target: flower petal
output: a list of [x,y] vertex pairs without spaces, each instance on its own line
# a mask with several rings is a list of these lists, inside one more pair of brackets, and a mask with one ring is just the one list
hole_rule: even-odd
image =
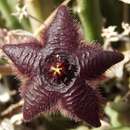
[[82,69],[81,69],[82,71],[81,72],[87,80],[94,78],[96,78],[106,71],[108,68],[115,64],[119,62],[124,58],[123,54],[120,53],[116,51],[105,51],[100,47],[97,45],[90,45],[92,46],[86,45],[88,46],[81,47],[81,48],[77,50],[77,54],[79,58],[80,64]]
[[50,107],[51,109],[56,103],[58,99],[58,94],[54,92],[50,92],[44,89],[43,83],[42,86],[38,85],[39,80],[37,79],[38,80],[34,82],[32,81],[29,82],[28,80],[27,84],[22,88],[21,89],[21,94],[24,100],[23,113],[24,122],[25,121],[29,121],[36,117],[37,116],[42,112],[46,112],[50,111]]
[[39,59],[41,58],[38,52],[39,52],[38,50],[40,49],[40,45],[39,45],[35,43],[34,44],[28,43],[29,44],[25,43],[27,44],[23,44],[9,45],[5,45],[3,46],[3,50],[8,57],[10,58],[17,68],[21,73],[29,75],[29,76],[36,72],[36,69],[39,63]]
[[69,90],[68,92],[63,95],[62,103],[63,109],[65,109],[69,114],[69,116],[75,119],[78,119],[86,121],[86,123],[87,123],[95,127],[99,127],[101,125],[100,121],[100,117],[101,111],[100,112],[101,107],[100,103],[102,98],[100,96],[97,92],[97,91],[92,88],[87,84],[85,84],[85,81],[80,80],[80,81],[78,80],[73,89]]
[[47,29],[44,33],[44,37],[45,45],[49,48],[54,48],[65,49],[69,49],[71,50],[77,47],[79,42],[79,38],[78,29],[76,26],[76,23],[75,23],[73,18],[71,16],[69,10],[66,6],[60,6],[57,11],[56,15],[53,20],[49,27]]

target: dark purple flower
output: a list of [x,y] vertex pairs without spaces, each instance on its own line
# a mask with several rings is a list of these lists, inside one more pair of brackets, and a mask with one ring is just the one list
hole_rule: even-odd
[[76,24],[70,14],[66,6],[60,6],[57,11],[56,15],[53,20],[44,33],[44,39],[42,38],[44,45],[35,40],[35,41],[23,43],[15,45],[4,45],[3,50],[12,61],[20,72],[28,78],[26,82],[21,88],[21,94],[24,100],[23,112],[23,116],[25,121],[29,121],[40,113],[43,112],[51,112],[57,109],[66,115],[76,120],[82,120],[96,127],[100,126],[100,118],[101,114],[102,98],[96,89],[89,84],[95,79],[99,77],[103,73],[110,67],[120,61],[124,58],[122,54],[118,52],[105,51],[101,49],[101,47],[97,45],[87,45],[83,43],[79,32]]

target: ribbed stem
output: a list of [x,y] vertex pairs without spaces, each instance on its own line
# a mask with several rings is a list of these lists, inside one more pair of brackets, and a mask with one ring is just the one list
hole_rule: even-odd
[[30,17],[31,24],[32,26],[32,30],[33,32],[37,30],[36,29],[42,24],[38,21],[44,22],[44,21],[51,12],[54,6],[53,5],[53,1],[51,0],[45,1],[47,0],[25,0],[25,3],[27,7],[29,14],[35,18],[39,20],[39,21],[36,20]]
[[99,4],[99,0],[77,0],[77,2],[78,14],[81,21],[84,32],[85,38],[87,41],[98,40],[98,41],[101,40],[101,34],[100,36],[101,32],[102,18],[101,16]]
[[0,0],[0,10],[2,13],[2,14],[4,17],[6,21],[7,26],[11,28],[21,28],[21,26],[17,19],[13,16],[11,15],[12,11],[11,13],[11,8],[8,3],[7,0]]

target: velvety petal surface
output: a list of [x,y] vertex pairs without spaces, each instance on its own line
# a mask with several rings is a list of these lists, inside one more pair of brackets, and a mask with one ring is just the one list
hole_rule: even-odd
[[54,48],[58,49],[56,48],[63,49],[70,49],[70,50],[74,49],[78,46],[79,40],[79,36],[77,26],[70,14],[70,12],[69,12],[67,7],[63,6],[60,6],[57,11],[56,15],[53,20],[51,24],[47,29],[44,35],[44,37],[45,45],[50,48]]
[[38,69],[39,62],[41,58],[41,56],[39,52],[39,51],[41,47],[41,46],[36,43],[27,43],[29,44],[24,44],[10,45],[12,44],[8,45],[4,45],[3,48],[3,50],[8,57],[10,58],[17,68],[21,73],[29,75],[29,76],[35,74],[37,71],[37,67]]
[[39,79],[37,78],[35,82],[31,81],[28,81],[25,86],[22,87],[20,91],[21,91],[21,94],[24,100],[23,113],[24,122],[25,121],[29,121],[37,116],[42,112],[44,113],[45,112],[49,112],[50,108],[52,108],[56,103],[58,99],[58,94],[54,92],[50,92],[44,89],[44,84],[40,85],[39,83],[40,83]]
[[101,109],[103,99],[98,92],[93,86],[94,80],[90,80],[96,78],[97,78],[110,67],[115,64],[122,60],[123,60],[124,56],[120,53],[115,51],[105,51],[100,47],[96,45],[89,45],[81,44],[83,41],[79,32],[76,24],[74,20],[71,16],[69,9],[65,6],[60,6],[57,10],[56,14],[51,23],[44,31],[44,35],[39,42],[34,40],[35,38],[30,43],[29,41],[15,45],[4,45],[2,49],[5,53],[13,62],[17,70],[18,70],[27,78],[24,81],[25,84],[21,87],[20,92],[24,100],[23,113],[23,117],[25,121],[29,121],[38,115],[42,112],[50,112],[55,107],[61,111],[67,112],[69,116],[76,120],[82,120],[95,127],[97,127],[101,125],[100,121]]
[[121,61],[122,59],[123,61],[124,56],[120,53],[116,51],[109,51],[103,50],[100,46],[96,45],[87,45],[82,47],[81,47],[77,50],[77,54],[79,58],[80,63],[82,70],[81,72],[84,78],[88,80],[89,79],[96,78],[106,71],[108,68],[117,63]]
[[87,84],[86,84],[84,80],[78,80],[76,84],[68,92],[63,95],[62,104],[64,109],[69,112],[72,117],[72,118],[77,119],[83,120],[89,124],[95,127],[97,127],[101,125],[100,120],[100,115],[99,115],[101,111],[100,112],[101,106],[100,104],[101,98],[97,92],[96,90],[95,90]]

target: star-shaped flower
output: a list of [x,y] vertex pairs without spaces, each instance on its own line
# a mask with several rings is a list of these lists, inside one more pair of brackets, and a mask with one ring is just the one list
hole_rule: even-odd
[[44,45],[35,40],[35,41],[23,43],[15,45],[4,45],[3,50],[12,61],[20,72],[28,77],[28,79],[25,84],[21,88],[21,94],[24,100],[23,113],[23,117],[25,121],[29,121],[38,115],[42,112],[48,112],[53,111],[57,109],[66,115],[76,120],[82,120],[96,127],[100,126],[100,118],[101,114],[102,98],[94,86],[90,86],[90,82],[97,78],[110,67],[123,59],[123,55],[118,52],[114,51],[114,52],[102,50],[100,46],[96,45],[85,45],[82,41],[79,31],[75,22],[71,16],[67,7],[65,6],[60,6],[53,20],[44,33],[44,39],[42,36],[42,41],[44,41]]

